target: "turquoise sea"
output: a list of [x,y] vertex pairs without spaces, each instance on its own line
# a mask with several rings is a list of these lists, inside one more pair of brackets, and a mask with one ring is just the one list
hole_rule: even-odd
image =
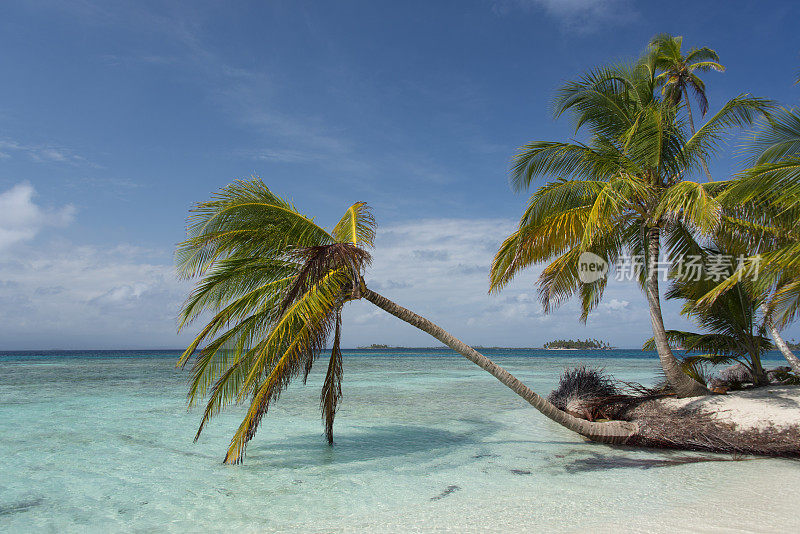
[[[687,457],[732,460],[730,456],[615,448],[589,443],[550,422],[487,374],[459,356],[443,350],[365,351],[345,351],[343,401],[336,419],[334,447],[326,445],[317,401],[325,363],[313,371],[307,385],[292,385],[265,418],[242,466],[227,467],[220,462],[244,409],[235,408],[211,422],[198,443],[192,443],[201,410],[187,412],[185,402],[187,372],[174,369],[177,352],[82,352],[0,353],[0,532],[267,532],[430,532],[730,532],[799,531],[800,461],[769,459],[682,464]],[[541,394],[551,391],[564,367],[582,363],[603,367],[617,378],[651,385],[657,377],[657,357],[638,351],[573,351],[485,350],[487,354]],[[782,363],[774,353],[769,364]]]

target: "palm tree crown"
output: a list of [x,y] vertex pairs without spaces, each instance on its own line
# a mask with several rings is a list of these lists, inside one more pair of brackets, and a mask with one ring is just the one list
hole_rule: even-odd
[[706,47],[698,48],[692,48],[685,57],[682,51],[682,37],[665,34],[659,34],[652,39],[648,46],[649,58],[657,69],[662,71],[656,78],[656,83],[662,87],[662,93],[667,100],[676,106],[684,99],[689,116],[691,129],[694,133],[694,124],[688,97],[690,92],[695,96],[702,117],[708,112],[708,102],[704,83],[696,73],[713,71],[724,72],[725,67],[721,65],[718,54],[712,49]]
[[[695,133],[695,125],[689,95],[690,91],[695,96],[702,117],[708,112],[708,102],[704,83],[696,73],[714,70],[722,73],[725,69],[719,62],[719,57],[715,51],[706,47],[691,49],[687,55],[683,57],[682,48],[682,37],[665,34],[659,34],[652,39],[649,44],[645,61],[651,62],[657,70],[663,71],[655,78],[656,83],[662,87],[662,94],[665,99],[674,105],[678,105],[683,100],[689,121],[690,132]],[[701,166],[709,182],[713,180],[705,160],[701,160]]]
[[298,212],[294,207],[273,193],[259,180],[249,182],[238,181],[225,188],[210,201],[198,204],[189,218],[188,239],[179,245],[176,256],[179,273],[188,278],[203,276],[181,311],[181,327],[185,327],[206,311],[215,314],[184,352],[178,364],[182,367],[201,345],[206,343],[193,364],[189,396],[190,406],[209,393],[209,398],[196,440],[207,422],[226,405],[252,397],[250,408],[231,443],[225,462],[240,461],[245,445],[254,434],[269,406],[294,377],[301,373],[307,377],[333,331],[333,344],[320,400],[329,442],[333,439],[332,428],[335,411],[341,395],[341,352],[339,347],[342,305],[358,296],[361,272],[371,259],[365,248],[371,246],[374,238],[374,220],[366,204],[359,202],[350,207],[330,233]]

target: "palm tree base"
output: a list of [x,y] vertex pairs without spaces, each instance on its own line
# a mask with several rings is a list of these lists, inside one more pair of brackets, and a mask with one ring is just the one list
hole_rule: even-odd
[[[787,422],[785,409],[775,403],[773,397],[800,398],[800,388],[789,386],[778,386],[716,396],[708,401],[691,401],[693,405],[699,405],[704,408],[687,409],[686,402],[677,401],[672,397],[645,399],[623,410],[618,416],[635,424],[637,431],[626,441],[625,446],[777,457],[800,457],[800,415],[791,415]],[[736,421],[743,415],[731,408],[740,397],[749,397],[748,402],[756,404],[759,416],[763,424],[757,427],[748,427],[745,421]]]
[[707,388],[695,380],[691,380],[684,384],[678,388],[676,393],[678,398],[685,398],[706,396],[712,393]]

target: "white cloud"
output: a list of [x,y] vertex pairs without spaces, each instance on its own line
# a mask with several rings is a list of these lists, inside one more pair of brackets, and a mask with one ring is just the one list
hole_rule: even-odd
[[45,163],[57,163],[73,165],[82,165],[97,168],[100,166],[90,162],[85,158],[77,154],[72,150],[64,147],[45,144],[26,144],[3,138],[0,142],[0,158],[7,159],[13,157],[13,153],[17,153],[26,155],[34,161]]
[[626,309],[630,306],[630,302],[626,300],[621,300],[614,298],[607,302],[602,304],[601,306],[606,309],[612,311],[620,311]]
[[[188,292],[188,284],[178,283],[170,259],[171,251],[156,251],[126,244],[103,248],[77,245],[61,241],[44,231],[48,228],[68,226],[74,219],[75,209],[70,205],[49,209],[35,203],[35,189],[30,183],[23,182],[0,194],[0,349],[65,347],[70,348],[180,346],[175,331],[175,320],[179,304]],[[39,234],[44,238],[32,242]]]
[[158,347],[177,348],[189,338],[188,334],[179,338],[176,334],[176,319],[178,307],[189,291],[189,284],[178,282],[173,266],[161,255],[155,259],[147,250],[123,247],[103,248],[74,245],[52,241],[40,249],[25,247],[14,254],[0,257],[0,350],[7,348],[83,348]]
[[[435,322],[469,344],[511,346],[541,346],[544,342],[559,338],[600,338],[619,346],[638,346],[651,335],[646,301],[636,284],[610,281],[604,300],[585,325],[580,324],[575,299],[548,315],[543,314],[534,285],[541,268],[536,266],[522,273],[499,294],[488,295],[488,269],[501,240],[513,230],[515,221],[504,219],[428,219],[384,226],[378,233],[373,264],[366,276],[368,287]],[[183,347],[201,324],[176,335],[176,315],[192,284],[177,281],[168,249],[160,251],[125,244],[101,248],[50,241],[39,249],[31,245],[16,247],[13,254],[0,254],[0,348],[126,348]],[[411,346],[438,345],[434,339],[362,300],[346,306],[343,346],[351,347],[378,343]],[[667,327],[685,329],[689,323],[679,318],[679,304],[670,302],[663,304]],[[438,251],[435,261],[420,258],[417,251]]]
[[64,226],[70,223],[74,217],[75,209],[71,204],[54,210],[43,209],[34,203],[35,190],[29,183],[23,182],[0,194],[0,251],[20,242],[32,239],[46,226]]
[[602,26],[622,24],[629,22],[636,18],[637,13],[629,0],[496,0],[493,7],[495,12],[499,14],[506,14],[516,9],[541,11],[559,22],[564,28],[572,31],[587,32],[595,30]]
[[[515,228],[515,221],[507,219],[429,219],[392,225],[379,230],[373,255],[374,262],[366,277],[369,287],[400,304],[432,320],[466,342],[474,344],[510,346],[539,346],[554,338],[597,337],[621,346],[637,346],[649,336],[650,323],[645,300],[636,284],[610,281],[603,304],[590,316],[587,325],[580,324],[578,306],[574,299],[548,315],[544,314],[538,299],[535,283],[542,267],[535,266],[523,272],[499,294],[488,295],[488,272],[494,254],[502,240]],[[345,323],[343,342],[347,347],[380,343],[414,346],[437,345],[436,340],[384,313],[375,313],[372,305],[363,301],[350,304],[344,315],[352,321]],[[669,321],[671,328],[676,321]]]
[[122,55],[110,54],[105,54],[100,56],[101,61],[106,65],[111,66],[130,66],[147,65],[166,66],[173,65],[179,62],[179,58],[172,56],[167,56],[156,54]]

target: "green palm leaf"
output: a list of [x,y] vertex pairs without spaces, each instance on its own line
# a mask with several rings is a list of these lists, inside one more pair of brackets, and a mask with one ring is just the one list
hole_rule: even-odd
[[370,257],[363,247],[371,246],[375,237],[374,220],[366,203],[357,203],[350,207],[330,233],[271,191],[259,180],[235,182],[214,195],[210,201],[197,204],[189,214],[186,240],[177,247],[176,260],[181,277],[200,279],[180,311],[180,329],[211,313],[211,317],[177,362],[182,367],[194,355],[189,392],[189,406],[208,396],[196,440],[207,423],[227,405],[251,398],[250,408],[231,443],[226,462],[237,464],[270,404],[300,372],[307,376],[333,330],[334,348],[323,390],[321,406],[326,423],[326,433],[331,441],[334,412],[340,397],[341,355],[339,348],[342,305],[353,298]]

